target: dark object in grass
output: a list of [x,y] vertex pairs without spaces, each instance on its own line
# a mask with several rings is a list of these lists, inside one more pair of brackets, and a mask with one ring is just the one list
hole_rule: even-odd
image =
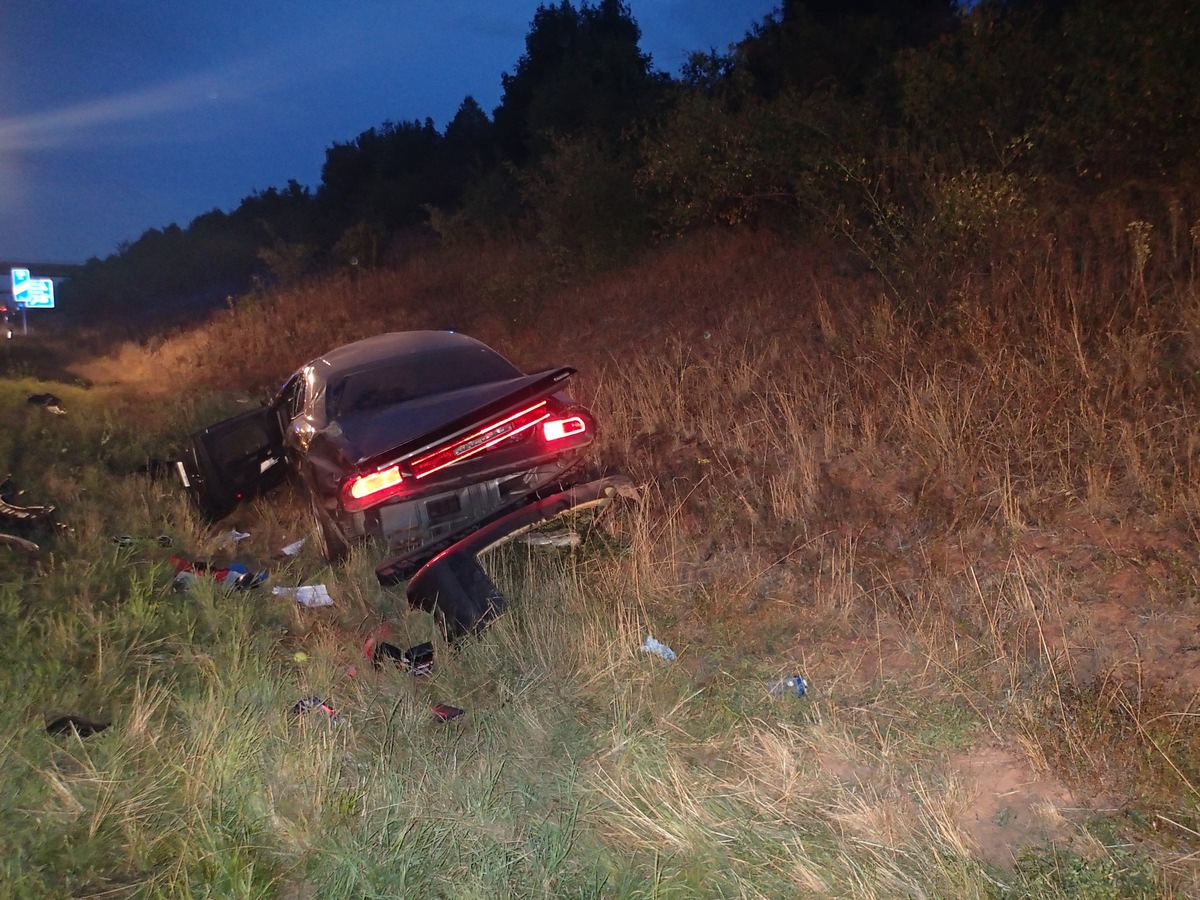
[[55,507],[38,505],[32,506],[22,506],[11,501],[23,492],[17,490],[10,476],[6,476],[0,483],[0,519],[17,524],[31,526],[39,524],[47,520],[53,515]]
[[62,401],[57,396],[50,393],[43,393],[41,394],[34,394],[27,397],[27,402],[32,405],[39,406],[50,412],[61,415],[66,413],[61,405]]
[[268,579],[268,572],[251,572],[244,564],[232,563],[224,567],[215,568],[202,561],[192,561],[173,555],[171,559],[176,569],[176,575],[171,588],[176,593],[186,593],[195,579],[199,577],[209,577],[221,586],[237,591],[242,591],[257,588]]
[[374,666],[378,669],[385,660],[391,661],[410,672],[415,677],[427,676],[431,673],[434,663],[434,648],[432,642],[425,642],[414,646],[406,650],[402,650],[394,645],[385,642],[381,642],[376,645],[372,658]]
[[336,725],[341,724],[342,720],[331,706],[322,701],[320,697],[314,695],[300,699],[291,709],[292,714],[298,716],[311,712],[319,712],[327,716],[330,723]]
[[108,728],[111,723],[98,722],[73,715],[63,715],[46,724],[45,729],[48,734],[55,735],[62,735],[73,731],[81,737],[86,737],[103,731]]
[[36,553],[40,550],[39,545],[31,541],[12,535],[0,533],[0,545],[7,545],[12,546],[30,553]]
[[431,707],[431,711],[436,718],[443,722],[448,722],[465,714],[465,710],[446,704],[438,704]]

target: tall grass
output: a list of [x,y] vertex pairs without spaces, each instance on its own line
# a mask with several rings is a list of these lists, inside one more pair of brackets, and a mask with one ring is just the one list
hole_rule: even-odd
[[[804,249],[768,235],[695,235],[624,271],[583,283],[554,282],[523,247],[429,253],[386,272],[320,281],[289,294],[254,299],[152,349],[130,348],[121,391],[62,389],[71,414],[53,420],[19,402],[34,382],[4,382],[5,448],[20,479],[61,505],[65,531],[33,562],[0,547],[4,697],[12,699],[0,749],[10,780],[0,837],[3,881],[12,895],[445,896],[1185,896],[1194,891],[1198,745],[1183,646],[1195,596],[1197,375],[1200,370],[1200,290],[1182,249],[1171,267],[1051,254],[960,278],[937,311],[910,308],[869,274],[848,274],[826,247]],[[382,626],[400,646],[435,637],[431,620],[373,581],[374,547],[329,570],[308,551],[291,563],[271,560],[281,543],[308,532],[301,502],[285,490],[230,520],[253,536],[234,550],[202,526],[170,486],[127,473],[183,433],[283,378],[298,362],[340,342],[390,328],[462,327],[531,367],[562,362],[579,367],[575,392],[595,409],[603,429],[593,465],[628,472],[643,486],[643,502],[608,509],[577,550],[549,555],[513,545],[487,561],[513,606],[480,640],[452,649],[438,643],[435,676],[424,681],[365,662],[361,641]],[[336,607],[311,611],[264,592],[229,594],[203,582],[186,595],[170,593],[171,551],[219,562],[233,555],[272,568],[272,584],[327,582]],[[970,761],[995,753],[1047,793],[1022,805],[998,796]],[[112,719],[112,728],[88,738],[45,736],[45,717],[66,710]],[[167,359],[186,401],[149,408],[139,392]],[[770,682],[796,672],[810,679],[806,698],[772,696]],[[326,698],[341,719],[289,713],[300,697]],[[651,633],[680,655],[671,665],[638,649]],[[468,710],[446,725],[429,715],[436,701]],[[112,545],[114,532],[139,537],[131,548]],[[165,531],[176,539],[170,550],[148,540]]]

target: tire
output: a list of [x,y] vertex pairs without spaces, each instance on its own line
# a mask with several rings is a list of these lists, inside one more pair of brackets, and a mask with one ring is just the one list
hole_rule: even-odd
[[311,515],[313,519],[321,552],[326,561],[332,565],[342,561],[349,552],[349,547],[348,543],[333,519],[320,503],[313,491],[309,487],[307,491]]

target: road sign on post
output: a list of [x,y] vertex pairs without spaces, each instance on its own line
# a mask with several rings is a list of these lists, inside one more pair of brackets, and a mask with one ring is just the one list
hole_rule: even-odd
[[14,304],[21,308],[55,308],[52,278],[31,278],[29,269],[12,268],[12,291]]

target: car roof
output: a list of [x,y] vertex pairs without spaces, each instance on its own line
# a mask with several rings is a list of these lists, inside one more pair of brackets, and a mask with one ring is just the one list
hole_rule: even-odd
[[326,376],[334,372],[353,370],[402,356],[421,355],[455,348],[484,350],[493,353],[497,352],[476,339],[450,331],[408,331],[381,334],[338,347],[311,361],[309,365],[321,368]]

